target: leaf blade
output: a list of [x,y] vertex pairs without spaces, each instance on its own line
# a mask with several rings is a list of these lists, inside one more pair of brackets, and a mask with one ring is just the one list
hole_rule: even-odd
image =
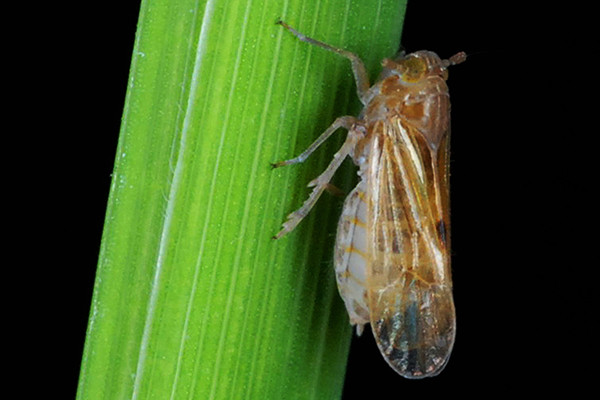
[[[277,2],[214,1],[203,2],[183,1],[144,1],[141,11],[115,167],[79,385],[78,398],[183,398],[254,398],[259,392],[262,398],[339,397],[350,336],[344,309],[337,295],[330,262],[336,200],[324,198],[298,230],[277,242],[270,241],[284,216],[307,195],[303,186],[328,160],[336,144],[329,144],[304,165],[284,171],[270,171],[269,162],[288,156],[309,143],[347,104],[354,91],[345,60],[298,42],[274,25],[276,8],[283,17],[300,15],[299,30],[305,21],[318,33],[328,19],[331,43],[339,46],[360,36],[355,27],[386,7],[397,11],[388,15],[388,36],[400,32],[389,21],[401,12],[401,2],[384,0],[372,3],[378,6],[362,13],[365,3],[342,2],[330,4],[290,0],[282,10]],[[395,45],[397,37],[377,46],[382,53]],[[370,67],[380,59],[379,55],[366,55]],[[342,21],[337,21],[340,5],[345,6]],[[337,42],[342,32],[350,32],[347,39]],[[371,28],[376,32],[384,23]]]

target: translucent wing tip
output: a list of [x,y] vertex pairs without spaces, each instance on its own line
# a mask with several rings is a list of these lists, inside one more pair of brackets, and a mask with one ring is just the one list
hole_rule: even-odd
[[454,329],[452,329],[436,337],[434,341],[426,340],[410,347],[405,343],[396,343],[385,335],[379,335],[375,332],[380,350],[386,361],[397,373],[406,378],[411,379],[417,379],[436,376],[443,370],[446,365],[453,347],[454,339]]
[[454,343],[456,327],[453,304],[451,296],[442,296],[445,301],[434,301],[435,307],[430,308],[423,305],[430,303],[409,304],[406,308],[402,307],[394,312],[383,313],[380,318],[371,323],[373,332],[380,350],[389,365],[398,373],[405,378],[416,379],[435,376],[443,370],[450,356]]
[[449,352],[443,355],[427,354],[427,352],[420,349],[410,349],[412,350],[402,351],[398,350],[385,358],[389,365],[399,374],[405,378],[412,379],[419,379],[427,377],[432,377],[438,375],[445,367],[449,358]]

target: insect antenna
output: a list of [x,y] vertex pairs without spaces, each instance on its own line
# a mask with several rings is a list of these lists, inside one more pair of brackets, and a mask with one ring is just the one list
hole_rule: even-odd
[[460,51],[462,52],[457,53],[452,56],[447,60],[443,60],[443,63],[444,67],[447,67],[459,64],[463,62],[467,59],[467,55],[464,51]]

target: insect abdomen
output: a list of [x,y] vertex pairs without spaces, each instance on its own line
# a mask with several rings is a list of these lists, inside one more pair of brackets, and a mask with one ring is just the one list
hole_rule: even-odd
[[365,193],[365,184],[362,180],[345,200],[342,213],[338,225],[334,262],[338,287],[341,296],[346,306],[350,319],[351,324],[358,324],[358,333],[362,332],[362,325],[369,322],[369,313],[367,304],[366,283],[366,271],[368,259],[367,248],[367,207]]

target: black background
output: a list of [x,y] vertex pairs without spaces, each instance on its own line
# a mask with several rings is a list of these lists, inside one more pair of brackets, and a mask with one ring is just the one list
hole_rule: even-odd
[[[599,319],[592,310],[595,241],[590,230],[595,227],[595,203],[589,189],[598,182],[586,174],[594,171],[594,129],[582,122],[595,116],[584,108],[594,72],[589,53],[576,49],[587,36],[572,32],[578,21],[561,9],[531,5],[525,11],[512,4],[492,2],[437,2],[414,0],[408,6],[402,42],[407,51],[429,49],[446,58],[463,49],[469,56],[467,62],[451,69],[449,83],[453,105],[452,122],[452,230],[454,287],[458,322],[456,346],[447,368],[436,378],[410,382],[396,375],[381,358],[369,331],[353,340],[343,399],[388,397],[473,395],[540,394],[565,388],[573,398],[589,384],[596,347],[591,326]],[[22,159],[38,158],[40,166],[24,182],[35,193],[26,204],[37,210],[27,225],[27,242],[37,250],[21,255],[41,271],[41,280],[60,283],[48,288],[48,306],[42,314],[52,316],[52,324],[41,324],[34,317],[35,328],[56,333],[52,355],[43,358],[49,371],[59,366],[62,378],[52,381],[50,393],[75,394],[98,254],[139,9],[138,2],[121,2],[94,9],[59,9],[60,18],[51,23],[47,32],[26,40],[28,53],[40,62],[36,72],[42,81],[34,95],[18,101],[18,105],[39,107],[40,117],[24,123],[35,133],[40,155],[27,155]],[[77,119],[64,119],[66,111]]]

